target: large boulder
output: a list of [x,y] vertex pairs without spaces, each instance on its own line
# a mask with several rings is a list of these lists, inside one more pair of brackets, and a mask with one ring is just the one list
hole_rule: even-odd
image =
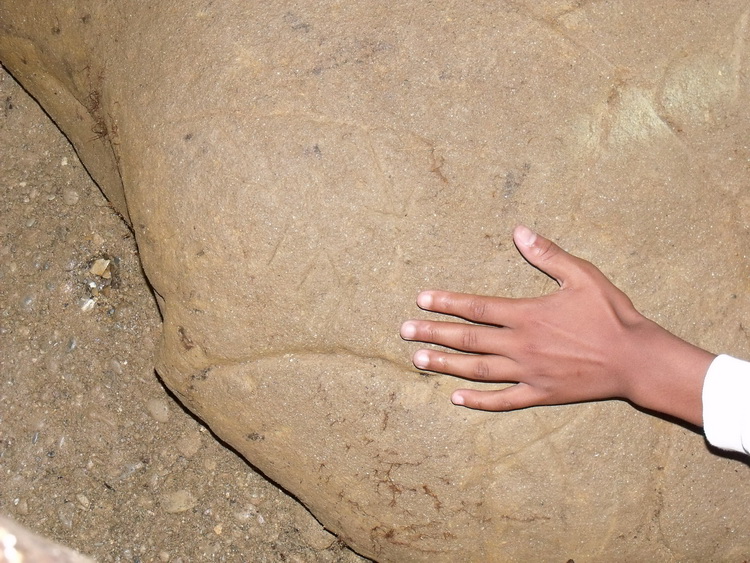
[[523,221],[601,266],[642,310],[682,336],[712,350],[748,356],[750,210],[749,13],[747,2],[697,3],[516,1],[500,2],[185,2],[0,0],[0,59],[65,132],[111,203],[132,226],[165,323],[156,370],[181,401],[245,458],[301,500],[331,530],[362,554],[383,561],[595,558],[601,560],[739,560],[750,556],[746,465],[708,451],[701,434],[613,401],[494,415],[453,407],[447,397],[461,381],[417,372],[408,361],[414,347],[397,338],[400,321],[416,314],[413,302],[418,289],[433,288],[521,296],[553,290],[553,284],[521,262],[509,241],[512,226]]

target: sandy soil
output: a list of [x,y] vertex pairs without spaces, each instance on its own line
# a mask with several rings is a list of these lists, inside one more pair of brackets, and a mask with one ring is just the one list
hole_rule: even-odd
[[345,562],[364,561],[331,536],[299,503],[258,474],[173,400],[153,372],[152,356],[160,325],[157,308],[141,271],[132,233],[107,203],[78,160],[68,142],[32,99],[2,70],[0,80],[0,422],[0,511],[35,531],[101,561],[304,561]]

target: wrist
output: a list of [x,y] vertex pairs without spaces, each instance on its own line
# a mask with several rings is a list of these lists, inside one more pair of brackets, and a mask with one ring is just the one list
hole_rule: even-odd
[[715,355],[689,343],[670,333],[652,321],[644,318],[636,329],[638,336],[634,339],[631,354],[636,360],[630,363],[632,369],[628,370],[627,399],[640,407],[675,417],[702,427],[702,392],[705,375]]

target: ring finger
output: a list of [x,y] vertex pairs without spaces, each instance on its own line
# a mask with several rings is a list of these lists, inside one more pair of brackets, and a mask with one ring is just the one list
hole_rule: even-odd
[[413,363],[417,368],[477,381],[506,382],[518,382],[519,369],[517,363],[507,357],[489,354],[474,355],[455,353],[449,353],[436,350],[420,349],[413,355]]
[[491,354],[502,354],[504,346],[506,348],[510,329],[499,327],[435,321],[427,321],[409,320],[402,325],[400,333],[405,340],[416,341],[440,345],[467,352]]

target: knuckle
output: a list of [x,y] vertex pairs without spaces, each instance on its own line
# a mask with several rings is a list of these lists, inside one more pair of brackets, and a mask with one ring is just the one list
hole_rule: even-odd
[[603,280],[606,281],[606,278],[602,272],[592,263],[582,258],[575,257],[574,263],[582,279],[589,284],[601,284]]
[[559,252],[559,247],[551,241],[546,239],[541,241],[537,244],[537,257],[543,261],[547,261],[554,258],[554,256]]
[[477,397],[476,402],[476,408],[489,411],[509,411],[515,409],[515,405],[507,398],[501,395],[501,396],[488,397],[484,396]]
[[474,378],[481,380],[489,379],[490,374],[490,370],[489,365],[487,361],[483,359],[479,359],[473,366],[473,374]]
[[471,314],[471,318],[478,321],[484,319],[487,313],[487,305],[486,301],[477,297],[470,298],[468,305],[468,310]]
[[496,410],[505,411],[515,410],[516,406],[514,402],[505,397],[501,397],[496,402],[495,406]]
[[471,328],[466,328],[462,329],[461,328],[460,339],[462,345],[462,349],[467,350],[475,350],[477,343],[477,338],[476,331]]
[[424,327],[424,335],[427,341],[432,342],[436,341],[440,336],[441,332],[437,326],[433,324],[429,324]]
[[536,358],[540,353],[540,349],[538,344],[534,341],[530,341],[525,343],[523,347],[526,357],[532,358]]

